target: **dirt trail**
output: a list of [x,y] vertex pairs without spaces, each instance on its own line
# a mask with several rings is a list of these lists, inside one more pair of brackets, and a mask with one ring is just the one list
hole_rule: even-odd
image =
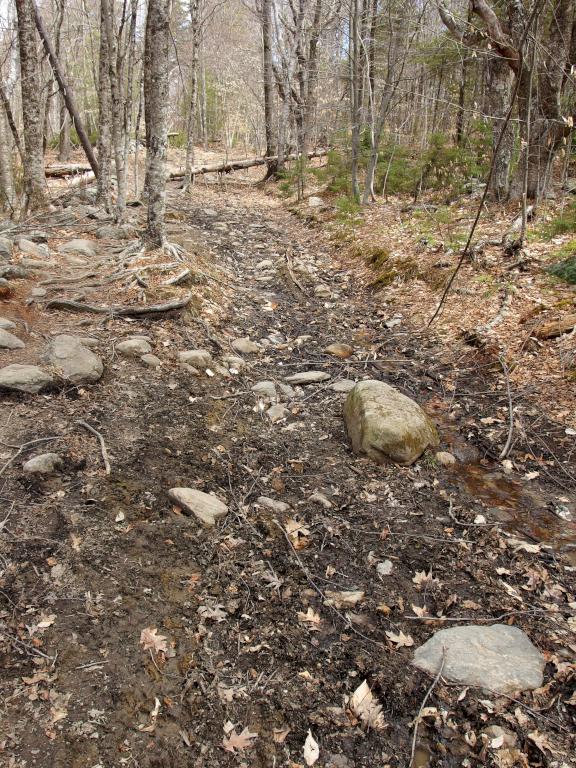
[[[309,728],[320,746],[319,766],[343,767],[409,764],[414,719],[431,680],[410,665],[412,650],[449,621],[490,624],[499,619],[522,627],[547,656],[546,689],[522,697],[523,704],[471,691],[459,701],[460,690],[439,683],[428,704],[434,708],[419,725],[417,765],[493,764],[493,755],[480,733],[492,724],[504,725],[516,734],[520,765],[571,765],[568,708],[559,705],[572,694],[574,637],[573,570],[551,549],[503,531],[499,525],[472,523],[479,513],[490,523],[497,501],[473,492],[428,455],[412,468],[380,467],[351,453],[341,417],[345,394],[332,388],[336,381],[383,377],[445,420],[444,443],[463,461],[489,460],[495,449],[471,420],[476,417],[443,386],[452,366],[429,338],[394,320],[361,285],[352,269],[344,269],[320,232],[307,227],[262,193],[198,189],[191,204],[171,195],[170,236],[215,266],[199,275],[191,310],[158,319],[132,321],[50,312],[34,305],[27,313],[31,332],[74,332],[95,337],[105,365],[104,377],[92,387],[67,387],[46,395],[3,395],[2,443],[18,446],[39,437],[60,436],[48,445],[64,457],[64,470],[49,480],[32,480],[22,472],[22,461],[38,451],[25,450],[3,472],[0,593],[2,704],[0,764],[59,768],[221,766],[292,766],[304,763],[302,748]],[[231,510],[216,528],[204,528],[171,504],[166,491],[178,485],[215,493]],[[383,707],[385,730],[365,730],[344,702],[365,678]],[[133,334],[146,335],[163,365],[155,369],[116,353],[115,344]],[[221,358],[235,354],[231,341],[246,336],[260,345],[238,373],[225,374]],[[178,364],[178,351],[207,348],[214,358],[209,373],[195,375]],[[490,388],[490,365],[474,360],[464,380],[472,393]],[[260,381],[274,381],[283,418],[273,423],[266,412],[274,404],[250,389]],[[284,377],[307,370],[327,372],[331,379],[289,391]],[[542,510],[574,500],[551,480],[540,488]],[[106,476],[97,440],[76,424],[84,419],[104,436],[113,471]],[[221,745],[231,728],[256,734],[233,753]],[[165,652],[154,653],[139,642],[144,628],[156,629]],[[343,360],[323,352],[331,342],[351,344],[356,354]],[[327,592],[360,592],[349,604],[329,605]],[[538,747],[530,732],[545,733],[550,749]],[[288,506],[272,509],[257,498],[269,497]],[[19,356],[41,349],[38,335]],[[376,567],[387,560],[393,565],[386,576]],[[88,300],[107,299],[98,287]],[[2,351],[2,366],[16,360]],[[532,713],[544,707],[547,720]],[[16,451],[5,448],[5,463]]]

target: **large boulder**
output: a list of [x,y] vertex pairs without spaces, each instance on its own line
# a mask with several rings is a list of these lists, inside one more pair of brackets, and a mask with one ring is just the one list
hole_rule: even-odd
[[96,250],[93,242],[85,239],[74,239],[59,246],[58,251],[63,254],[70,254],[84,256],[88,258],[93,258],[96,254]]
[[33,365],[27,365],[13,364],[0,369],[0,389],[4,389],[15,390],[35,394],[52,384],[53,380],[52,376],[38,367]]
[[467,625],[438,631],[423,645],[416,650],[413,661],[414,665],[434,676],[442,669],[442,676],[449,681],[457,684],[480,687],[491,692],[509,694],[516,691],[532,690],[542,686],[545,662],[544,658],[525,633],[517,627],[500,624],[489,626]]
[[103,364],[100,358],[90,350],[85,347],[77,337],[69,335],[60,335],[51,340],[48,348],[47,357],[49,361],[63,378],[77,385],[93,383],[101,378],[103,371]]
[[408,465],[416,461],[429,446],[435,446],[439,444],[438,434],[432,421],[417,403],[386,383],[375,380],[368,380],[357,383],[349,393],[344,406],[344,418],[353,449],[357,453],[364,453],[380,464],[390,460],[399,464]]

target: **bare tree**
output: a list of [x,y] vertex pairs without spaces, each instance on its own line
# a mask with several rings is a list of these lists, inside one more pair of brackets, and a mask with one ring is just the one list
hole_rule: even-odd
[[36,36],[35,31],[33,0],[15,0],[18,20],[18,34],[20,61],[22,106],[24,130],[24,142],[25,148],[23,169],[27,208],[32,210],[43,206],[46,202],[44,166],[42,113]]

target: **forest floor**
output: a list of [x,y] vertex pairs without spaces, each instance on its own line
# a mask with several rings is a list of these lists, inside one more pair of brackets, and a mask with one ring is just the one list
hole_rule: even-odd
[[[414,766],[573,766],[574,760],[576,616],[574,589],[576,530],[575,438],[565,419],[536,405],[532,390],[512,389],[518,423],[509,460],[497,460],[508,433],[508,394],[499,358],[486,346],[448,343],[372,290],[362,260],[350,261],[334,236],[305,205],[294,216],[275,195],[234,180],[222,185],[198,183],[187,199],[172,185],[168,205],[169,239],[186,249],[185,261],[161,272],[167,254],[123,256],[124,242],[97,239],[99,273],[68,284],[79,272],[58,254],[58,245],[75,237],[91,237],[99,222],[89,220],[81,197],[22,226],[22,233],[44,229],[56,265],[18,281],[0,306],[0,315],[14,321],[26,348],[0,351],[0,363],[40,363],[50,336],[63,333],[89,337],[104,363],[104,376],[92,386],[65,385],[41,395],[2,395],[0,553],[0,764],[18,768],[304,766],[304,744],[309,732],[319,746],[318,767],[409,766],[415,740]],[[413,650],[443,626],[512,622],[524,630],[547,658],[544,686],[513,698],[438,682],[425,702],[432,680],[410,664]],[[412,467],[379,466],[351,452],[341,413],[345,396],[335,383],[366,378],[384,379],[418,401],[439,424],[443,449],[453,453],[458,463],[448,468],[428,454]],[[190,292],[194,297],[186,310],[139,319],[70,313],[45,306],[55,295],[99,305],[155,303]],[[170,501],[166,491],[180,485],[215,493],[230,511],[216,527],[204,528]],[[366,728],[348,699],[365,679],[383,710],[382,728]],[[48,479],[34,480],[22,470],[23,461],[47,449],[64,457],[62,470]],[[118,343],[133,335],[146,336],[161,364],[154,369],[115,350]],[[221,365],[234,339],[248,337],[259,346],[234,369]],[[196,374],[179,364],[179,351],[208,349],[214,364]],[[309,369],[330,374],[325,382],[286,389],[285,377]],[[269,415],[270,402],[250,389],[261,380],[274,382],[281,407]],[[77,423],[81,420],[95,428],[105,440],[111,467],[107,475],[97,438]],[[188,266],[193,285],[164,287],[162,281]],[[355,354],[343,360],[323,351],[334,342],[350,344]],[[130,222],[140,229],[145,211],[133,208]]]

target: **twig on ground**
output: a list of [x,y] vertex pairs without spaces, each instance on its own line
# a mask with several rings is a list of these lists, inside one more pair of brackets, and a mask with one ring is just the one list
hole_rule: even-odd
[[430,696],[440,679],[445,663],[445,651],[443,651],[439,669],[432,683],[428,689],[423,699],[417,716],[414,723],[414,731],[412,740],[411,755],[408,768],[411,768],[413,764],[416,748],[418,728],[422,713],[427,702]]
[[514,419],[514,409],[511,392],[509,374],[509,369],[503,356],[500,356],[500,361],[504,374],[507,392],[509,416],[509,427],[507,441],[499,456],[500,460],[502,460],[506,458],[511,448],[513,439]]
[[101,450],[102,457],[105,467],[106,473],[108,476],[111,472],[111,466],[105,442],[102,434],[95,429],[86,422],[82,420],[78,420],[77,424],[81,426],[91,433],[96,436],[99,441]]

